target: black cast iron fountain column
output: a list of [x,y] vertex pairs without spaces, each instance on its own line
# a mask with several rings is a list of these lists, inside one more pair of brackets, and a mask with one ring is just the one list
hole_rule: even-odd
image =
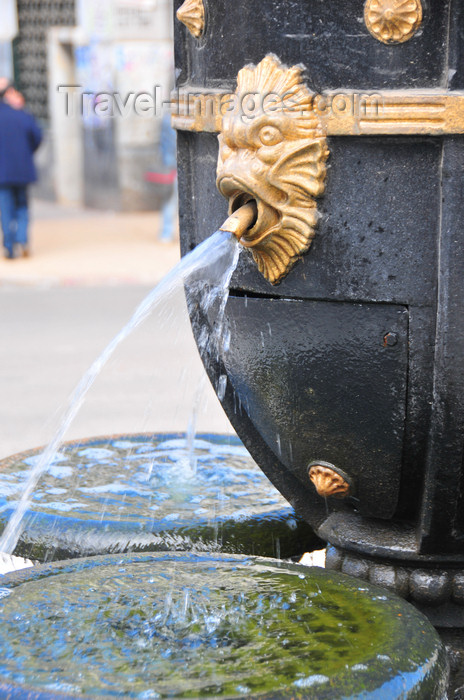
[[[460,59],[464,46],[464,8],[449,0],[393,0],[289,2],[270,0],[261,3],[189,0],[179,8],[176,35],[178,82],[172,121],[178,132],[182,250],[187,252],[225,219],[226,205],[215,184],[229,200],[229,213],[252,199],[257,203],[257,221],[241,240],[252,254],[244,255],[233,278],[227,312],[233,339],[228,354],[205,362],[213,384],[225,373],[229,381],[222,406],[258,464],[301,515],[330,543],[327,565],[392,588],[427,612],[436,625],[464,625],[464,550],[463,465],[464,425],[463,250],[460,225],[464,217],[461,171],[464,155],[464,65]],[[209,321],[193,315],[196,333]]]

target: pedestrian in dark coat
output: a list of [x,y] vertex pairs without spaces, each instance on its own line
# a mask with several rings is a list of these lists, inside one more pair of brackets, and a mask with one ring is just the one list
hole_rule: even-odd
[[0,78],[0,216],[6,257],[10,259],[14,258],[19,249],[24,255],[28,255],[28,230],[29,218],[27,189],[29,184],[37,180],[37,175],[33,159],[33,154],[41,143],[42,133],[34,117],[23,109],[23,98],[7,80]]

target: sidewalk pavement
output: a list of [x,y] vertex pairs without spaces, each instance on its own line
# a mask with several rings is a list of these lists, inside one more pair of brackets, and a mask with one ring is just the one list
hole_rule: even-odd
[[73,285],[142,284],[154,287],[180,258],[178,241],[167,243],[158,241],[159,216],[157,212],[127,213],[106,212],[68,207],[40,200],[33,200],[31,204],[30,257],[8,260],[0,255],[0,284],[39,285],[43,286],[62,285]]

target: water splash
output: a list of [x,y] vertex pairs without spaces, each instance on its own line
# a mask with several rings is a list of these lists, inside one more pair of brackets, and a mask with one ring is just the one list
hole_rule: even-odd
[[188,462],[191,473],[194,475],[197,469],[197,465],[195,455],[195,439],[197,432],[197,423],[200,407],[203,402],[203,397],[207,381],[207,376],[203,373],[201,376],[194,394],[191,414],[186,433],[187,446],[188,452]]
[[[230,344],[230,330],[225,318],[225,310],[229,294],[230,282],[232,275],[236,268],[240,253],[240,248],[237,244],[230,266],[225,269],[221,279],[206,292],[204,288],[205,283],[204,279],[191,285],[187,293],[187,303],[192,305],[198,303],[201,313],[208,316],[212,309],[216,310],[214,323],[210,334],[204,326],[197,340],[199,351],[203,359],[208,355],[218,361],[221,356],[228,351]],[[203,404],[203,395],[206,384],[206,376],[202,375],[195,393],[192,412],[187,432],[187,439],[189,447],[189,462],[191,470],[195,474],[196,467],[193,446],[195,438],[198,415],[200,408]],[[227,379],[224,375],[220,377],[216,392],[220,401],[224,399]]]
[[[210,285],[210,292],[205,303],[212,303],[219,298],[219,308],[222,317],[216,325],[222,332],[224,311],[227,300],[229,282],[238,261],[239,247],[235,237],[228,233],[218,231],[198,246],[181,260],[145,298],[137,308],[131,318],[84,374],[70,398],[57,431],[38,462],[31,471],[20,500],[0,539],[0,552],[13,553],[22,531],[24,516],[28,508],[35,487],[42,474],[47,470],[52,463],[67,431],[82,405],[87,394],[99,374],[116,349],[161,303],[166,302],[179,284],[190,283],[201,271],[201,279]],[[217,342],[217,333],[213,342]]]
[[220,401],[224,399],[226,391],[227,385],[227,375],[223,374],[219,376],[219,378],[217,386],[217,394]]

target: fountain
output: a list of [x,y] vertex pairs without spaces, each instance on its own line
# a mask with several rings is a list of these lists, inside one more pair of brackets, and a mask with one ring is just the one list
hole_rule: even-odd
[[[275,538],[279,533],[271,511],[277,494],[259,482],[249,463],[235,464],[237,442],[210,437],[181,439],[177,436],[123,436],[58,445],[64,430],[62,425],[50,445],[3,461],[0,479],[12,495],[26,482],[16,513],[33,515],[24,533],[42,558],[70,555],[77,558],[37,566],[4,576],[0,582],[0,697],[66,698],[119,696],[142,698],[192,697],[323,698],[399,697],[444,698],[447,681],[447,659],[443,645],[428,621],[407,604],[380,588],[339,574],[272,559],[224,553],[229,549],[260,547],[258,512]],[[194,308],[211,319],[212,330],[198,343],[205,363],[228,351],[227,321],[222,317],[226,296],[212,293],[215,285],[196,285],[195,274],[183,278],[192,314]],[[247,202],[229,217],[221,228],[241,239],[256,218],[256,206]],[[249,523],[238,520],[236,507],[216,518],[192,518],[192,514],[218,507],[221,495],[249,506]],[[63,426],[73,417],[76,396],[80,403],[102,359],[90,367],[65,414]],[[12,516],[1,540],[14,543],[21,530]],[[82,557],[90,552],[141,548],[144,552]],[[103,353],[104,359],[134,324],[132,320]],[[228,455],[224,470],[218,472],[214,462],[221,453]],[[88,513],[101,519],[86,533]],[[204,534],[214,524],[223,542]],[[29,484],[24,478],[24,466],[33,466]],[[290,529],[290,542],[298,548],[294,524]],[[226,383],[219,381],[216,387],[220,395]],[[74,512],[68,523],[61,513]],[[71,482],[63,489],[63,477]]]
[[[458,232],[463,211],[458,178],[464,128],[463,69],[461,63],[463,14],[454,2],[371,0],[356,2],[231,3],[190,0],[179,8],[176,28],[178,87],[174,94],[173,123],[179,134],[181,246],[184,253],[201,241],[204,220],[222,221],[228,200],[230,214],[252,200],[258,210],[255,224],[240,238],[249,255],[242,255],[233,277],[226,314],[235,339],[226,353],[203,359],[213,385],[226,376],[222,405],[235,429],[261,468],[302,517],[328,542],[327,567],[391,589],[421,610],[461,652],[464,620],[464,522],[462,516],[464,378],[461,260]],[[192,322],[197,338],[208,332],[212,319],[193,309]]]
[[[179,87],[174,94],[173,124],[177,128],[180,169],[182,250],[186,252],[201,240],[203,220],[222,221],[228,199],[229,213],[254,200],[258,217],[241,239],[246,249],[232,278],[226,316],[235,339],[221,356],[203,358],[211,380],[227,377],[222,404],[235,429],[261,468],[302,517],[329,543],[326,566],[390,588],[420,607],[438,627],[464,626],[464,530],[462,488],[464,340],[462,336],[462,255],[457,236],[463,211],[458,176],[464,126],[463,70],[459,58],[462,42],[463,14],[450,2],[366,0],[365,4],[349,2],[284,3],[274,0],[264,4],[190,1],[186,17],[182,6],[176,28]],[[212,319],[193,310],[192,320],[197,338],[209,330]]]

